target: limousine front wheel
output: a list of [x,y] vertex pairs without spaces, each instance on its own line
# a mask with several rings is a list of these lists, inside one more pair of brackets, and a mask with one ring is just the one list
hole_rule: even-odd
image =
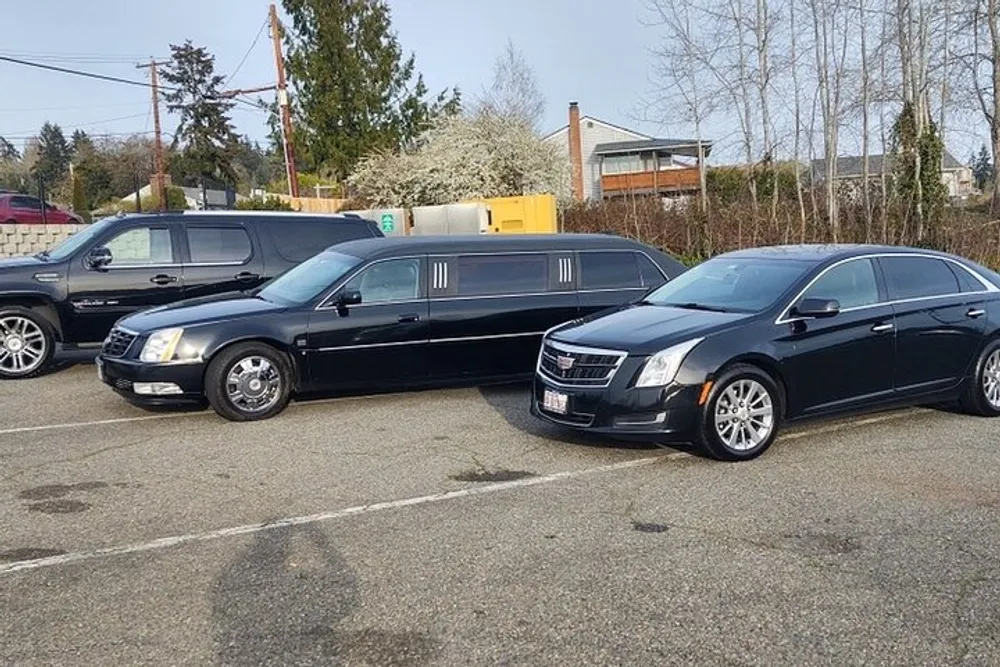
[[709,455],[717,459],[733,461],[749,460],[762,454],[773,442],[777,436],[782,409],[782,394],[776,382],[764,371],[752,365],[738,364],[725,371],[712,386],[708,398],[703,408],[699,437],[700,443]]
[[214,358],[208,368],[205,380],[205,390],[209,403],[218,414],[232,421],[250,421],[267,419],[281,412],[287,405],[290,399],[292,380],[291,368],[286,356],[281,351],[262,343],[242,343],[225,349]]

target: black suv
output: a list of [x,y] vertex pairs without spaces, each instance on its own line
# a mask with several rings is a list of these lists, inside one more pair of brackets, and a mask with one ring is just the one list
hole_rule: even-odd
[[221,211],[129,215],[105,218],[39,255],[0,260],[0,380],[29,377],[44,369],[52,357],[56,341],[66,349],[99,347],[117,320],[136,311],[182,300],[255,288],[335,243],[351,240],[384,236],[374,222],[355,217],[292,213]]

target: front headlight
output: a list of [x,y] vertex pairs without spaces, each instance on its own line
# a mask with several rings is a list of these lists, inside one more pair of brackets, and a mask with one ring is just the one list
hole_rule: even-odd
[[696,338],[673,346],[656,353],[647,360],[635,384],[636,388],[665,386],[673,381],[686,355],[704,339]]
[[173,359],[177,346],[184,333],[184,328],[173,328],[156,331],[150,335],[140,355],[140,361],[147,363],[166,363]]

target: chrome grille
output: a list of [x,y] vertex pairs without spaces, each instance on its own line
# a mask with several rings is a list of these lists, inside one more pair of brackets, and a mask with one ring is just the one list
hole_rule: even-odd
[[106,339],[102,348],[102,353],[106,356],[114,358],[124,356],[136,338],[136,335],[119,328],[114,328]]
[[625,352],[573,346],[552,341],[544,340],[539,360],[539,372],[564,386],[597,387],[607,386],[626,356]]

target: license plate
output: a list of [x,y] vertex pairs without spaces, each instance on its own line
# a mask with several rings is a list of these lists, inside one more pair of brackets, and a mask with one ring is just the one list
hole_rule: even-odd
[[97,370],[98,379],[103,382],[105,379],[103,361],[102,363],[98,358],[95,362]]
[[568,395],[546,389],[543,395],[543,408],[547,411],[559,414],[567,414],[567,409]]

